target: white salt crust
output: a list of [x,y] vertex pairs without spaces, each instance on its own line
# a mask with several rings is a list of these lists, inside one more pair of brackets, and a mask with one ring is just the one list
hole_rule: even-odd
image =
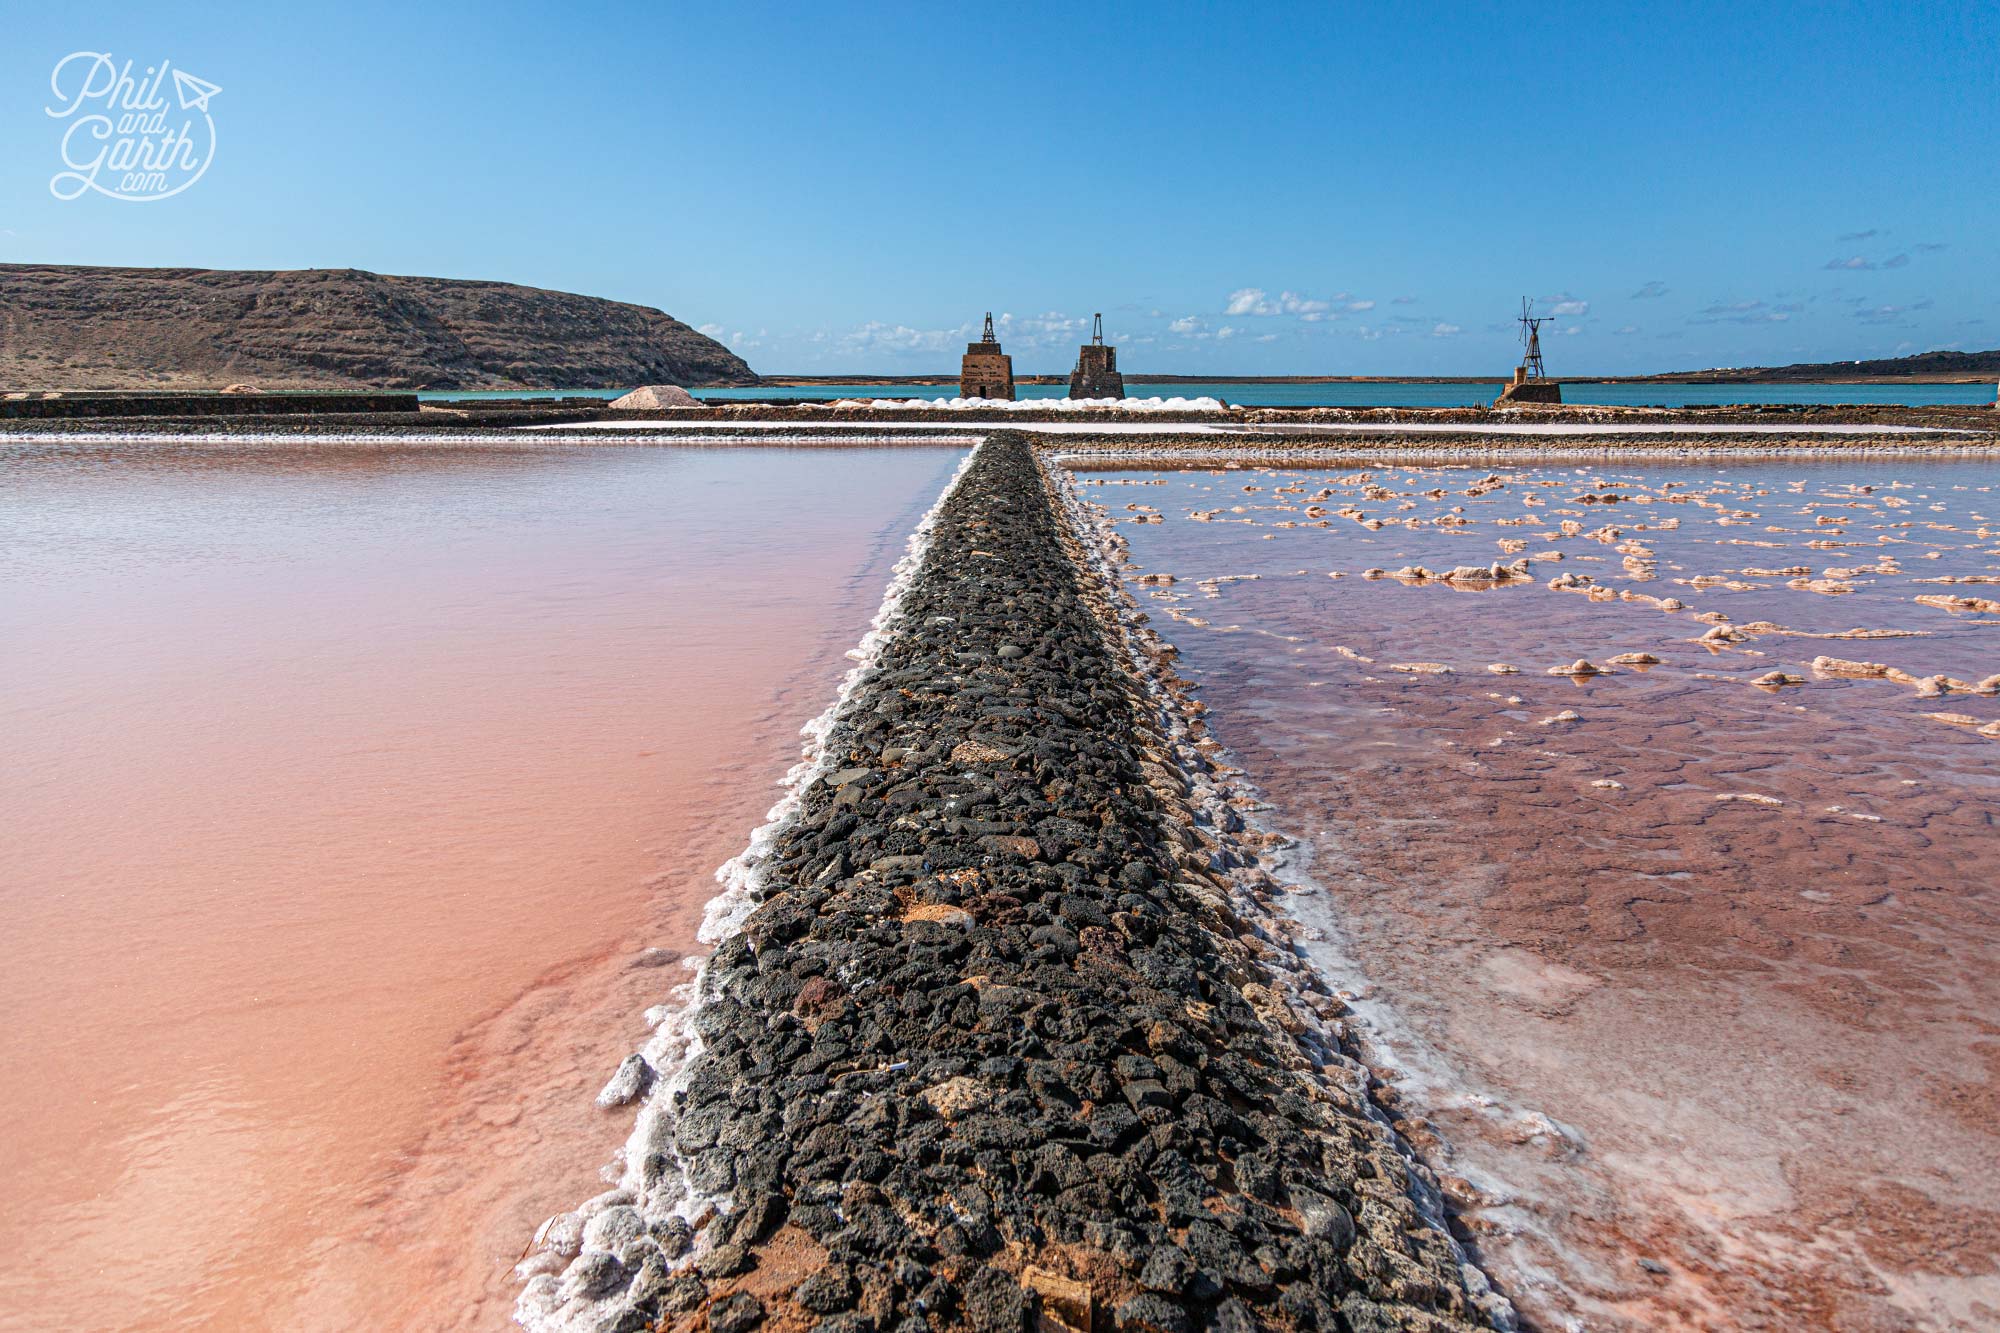
[[[1806,464],[1867,458],[1931,461],[2000,458],[2000,436],[1985,442],[1958,439],[1888,443],[1871,440],[1837,437],[1805,443],[1705,442],[1682,444],[1647,444],[1592,440],[1503,443],[1381,445],[1376,443],[1271,445],[1225,442],[1114,445],[1092,442],[1048,446],[1050,462],[1065,467],[1137,469],[1155,467],[1208,467],[1227,468],[1347,465],[1352,463],[1392,466],[1414,463],[1468,464],[1626,461],[1655,463],[1776,460]],[[1174,432],[1219,437],[1231,432],[1224,427],[1187,428]]]
[[1113,410],[1144,412],[1211,412],[1224,410],[1224,404],[1212,396],[1154,398],[1059,398],[1007,399],[953,397],[932,399],[847,399],[834,402],[832,407],[890,410],[970,410],[1010,412],[1048,410],[1060,411]]

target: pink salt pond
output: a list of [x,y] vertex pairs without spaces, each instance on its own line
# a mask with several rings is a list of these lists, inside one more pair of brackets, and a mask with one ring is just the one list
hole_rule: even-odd
[[[1326,931],[1321,963],[1357,991],[1358,1032],[1411,1141],[1439,1171],[1466,1244],[1537,1328],[1984,1329],[2000,1326],[2000,876],[2000,727],[2000,696],[1975,688],[2000,667],[2000,620],[1918,595],[1975,596],[2000,569],[2000,489],[1991,463],[1868,460],[1846,462],[1267,469],[1246,497],[1240,472],[1085,472],[1083,478],[1166,480],[1146,493],[1167,523],[1117,528],[1131,546],[1133,589],[1142,609],[1172,609],[1188,585],[1230,573],[1204,612],[1225,635],[1183,617],[1154,616],[1212,711],[1208,721],[1272,804],[1267,822],[1301,839],[1295,909]],[[1472,592],[1441,582],[1325,575],[1473,566],[1528,553],[1534,580]],[[1815,674],[1823,655],[1880,663],[1913,682],[1946,678],[1935,698],[1896,678]],[[1337,515],[1328,527],[1292,526],[1307,495]],[[1241,523],[1195,522],[1227,497]],[[1615,667],[1601,676],[1569,671],[1577,659]],[[1696,643],[1715,624],[1742,630]],[[1449,672],[1383,669],[1432,662]]]
[[962,450],[633,447],[82,443],[0,447],[0,663],[7,741],[0,762],[0,1064],[1,1328],[497,1329],[508,1325],[516,1289],[509,1270],[540,1219],[595,1192],[598,1169],[629,1130],[629,1115],[596,1111],[591,1097],[645,1033],[639,1012],[679,982],[716,866],[742,848],[868,625],[908,533],[955,468]]

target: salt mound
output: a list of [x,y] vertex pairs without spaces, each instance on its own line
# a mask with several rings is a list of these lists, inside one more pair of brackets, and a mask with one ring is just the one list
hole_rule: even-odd
[[1139,412],[1207,412],[1224,410],[1224,404],[1213,397],[1106,398],[1006,399],[972,398],[840,400],[832,405],[838,408],[872,408],[884,410],[1074,411],[1095,410],[1115,410]]
[[651,385],[638,388],[608,403],[610,409],[625,410],[653,410],[698,407],[703,405],[685,389],[674,385]]

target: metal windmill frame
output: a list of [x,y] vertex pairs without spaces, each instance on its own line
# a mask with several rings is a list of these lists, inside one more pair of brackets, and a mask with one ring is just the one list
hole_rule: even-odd
[[1552,321],[1553,316],[1533,316],[1532,311],[1532,299],[1523,296],[1519,322],[1522,326],[1520,337],[1525,349],[1525,354],[1522,365],[1525,378],[1542,379],[1547,377],[1539,340],[1539,329],[1542,324]]

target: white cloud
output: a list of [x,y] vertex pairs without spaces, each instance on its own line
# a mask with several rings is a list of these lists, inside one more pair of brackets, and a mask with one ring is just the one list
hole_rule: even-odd
[[1197,316],[1189,315],[1172,321],[1169,326],[1169,330],[1174,333],[1184,335],[1198,333],[1205,328],[1204,322]]
[[1218,340],[1226,340],[1237,335],[1241,330],[1231,326],[1225,325],[1217,329],[1214,336]]
[[1227,300],[1224,313],[1233,316],[1239,316],[1258,312],[1259,308],[1266,303],[1266,293],[1263,289],[1251,287],[1238,289],[1230,294]]
[[[1089,323],[1084,318],[1051,311],[1037,315],[1021,316],[1005,313],[995,319],[996,333],[1004,343],[1013,343],[1027,350],[1059,346],[1078,341],[1088,333]],[[969,323],[963,330],[970,337],[973,331]]]
[[1432,337],[1448,337],[1457,335],[1462,332],[1461,326],[1442,321],[1435,324],[1430,332]]
[[1784,323],[1804,308],[1800,304],[1768,305],[1764,300],[1744,299],[1731,302],[1715,302],[1701,309],[1689,322],[1702,324],[1723,322],[1746,325]]
[[721,324],[709,323],[698,326],[697,331],[705,336],[715,339],[720,339],[725,331]]
[[1589,314],[1590,305],[1588,301],[1576,298],[1565,292],[1552,297],[1544,298],[1548,305],[1547,314],[1557,317],[1580,317]]
[[1276,341],[1280,335],[1273,333],[1267,333],[1255,337],[1254,341],[1260,343],[1268,343]]
[[892,325],[877,321],[870,321],[837,337],[844,350],[859,351],[882,351],[908,353],[933,353],[945,351],[963,330],[922,330],[903,325]]
[[[821,331],[810,335],[810,342],[830,343],[845,353],[885,353],[933,356],[947,353],[978,335],[980,328],[969,322],[954,328],[920,328],[871,320],[845,332],[830,334]],[[1088,322],[1080,317],[1054,311],[1030,315],[1000,314],[994,317],[995,333],[1011,350],[1032,351],[1061,348],[1087,337]]]
[[1262,288],[1246,287],[1232,291],[1226,301],[1224,314],[1231,317],[1293,315],[1309,317],[1322,315],[1330,309],[1330,302],[1308,297],[1294,291],[1283,291],[1274,299]]
[[1855,317],[1864,322],[1874,324],[1886,324],[1899,322],[1904,315],[1929,309],[1933,303],[1927,298],[1905,305],[1895,305],[1887,304],[1855,310]]
[[1347,303],[1345,308],[1352,312],[1361,312],[1374,309],[1377,303],[1372,300],[1354,300]]
[[[1841,271],[1870,271],[1880,269],[1898,269],[1908,266],[1911,261],[1907,252],[1896,254],[1878,263],[1859,255],[1830,259],[1823,267],[1828,270]],[[1930,248],[1919,245],[1919,249]]]

